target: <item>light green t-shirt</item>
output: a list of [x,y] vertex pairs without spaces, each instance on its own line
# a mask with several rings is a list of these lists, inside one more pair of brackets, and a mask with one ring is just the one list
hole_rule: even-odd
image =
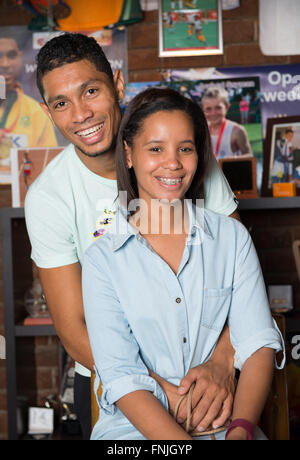
[[[77,262],[81,263],[85,250],[113,224],[114,214],[117,207],[117,181],[104,178],[90,171],[82,162],[77,155],[73,145],[69,145],[53,159],[31,186],[27,194],[25,202],[25,215],[27,228],[32,248],[31,257],[38,267],[45,268],[52,268],[72,264]],[[237,209],[237,203],[235,197],[219,167],[216,161],[213,157],[205,181],[205,207],[220,214],[229,215]],[[83,375],[89,376],[91,372],[76,362],[75,370]]]

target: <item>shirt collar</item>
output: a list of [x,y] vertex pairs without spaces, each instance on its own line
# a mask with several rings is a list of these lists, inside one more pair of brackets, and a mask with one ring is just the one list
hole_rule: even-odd
[[[197,234],[200,239],[203,231],[209,239],[214,239],[213,233],[207,219],[203,200],[199,200],[197,205],[192,204],[191,200],[187,200],[187,205],[190,221],[190,228],[187,241],[190,242]],[[128,222],[128,215],[129,213],[127,209],[120,205],[119,205],[116,213],[115,222],[115,230],[112,236],[113,251],[116,251],[122,247],[130,238],[134,236],[138,238],[140,234],[137,228],[132,225]]]

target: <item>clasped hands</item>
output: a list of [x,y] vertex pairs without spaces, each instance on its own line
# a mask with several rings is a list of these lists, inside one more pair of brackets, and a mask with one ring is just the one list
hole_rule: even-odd
[[[193,382],[195,382],[195,386],[192,396],[192,416],[190,426],[190,430],[205,431],[211,427],[215,429],[224,425],[231,416],[232,410],[235,387],[235,372],[233,368],[229,371],[228,368],[224,368],[219,364],[215,364],[212,360],[190,369],[186,376],[182,379],[178,387],[168,382],[153,372],[149,371],[150,375],[157,381],[166,393],[169,405],[169,412],[174,415],[175,408],[179,398],[183,395],[187,394]],[[181,425],[186,421],[187,415],[186,397],[179,408],[176,421]]]

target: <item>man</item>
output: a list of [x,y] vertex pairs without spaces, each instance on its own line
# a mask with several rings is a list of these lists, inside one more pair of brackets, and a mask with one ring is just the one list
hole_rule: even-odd
[[226,119],[226,115],[230,105],[227,91],[222,88],[208,88],[204,93],[201,100],[203,110],[208,122],[211,136],[213,152],[217,159],[228,157],[244,155],[253,155],[247,133],[244,127],[233,121]]
[[[124,97],[124,80],[119,69],[113,75],[109,64],[102,50],[94,39],[80,34],[64,34],[51,40],[40,50],[37,61],[37,83],[44,101],[42,107],[52,121],[71,144],[51,162],[30,188],[25,201],[26,222],[32,246],[32,257],[39,268],[39,275],[56,330],[66,350],[76,360],[75,395],[75,406],[84,431],[84,438],[89,437],[90,407],[88,396],[90,388],[90,372],[93,368],[93,360],[84,318],[81,285],[81,264],[84,252],[94,239],[100,237],[112,224],[116,206],[117,192],[114,154],[115,142],[121,118],[121,113],[118,101]],[[192,369],[182,381],[180,390],[154,375],[166,392],[170,406],[170,411],[174,411],[179,394],[186,393],[192,381],[198,379],[194,394],[193,408],[197,407],[192,420],[193,427],[202,424],[204,429],[213,421],[223,424],[231,411],[233,373],[232,362],[233,354],[226,329],[212,357],[205,365]],[[212,158],[205,186],[206,192],[206,205],[221,213],[237,216],[235,199],[215,162]],[[186,413],[184,407],[178,418],[185,419]],[[223,402],[225,408],[218,418]]]
[[48,118],[41,109],[39,103],[30,97],[24,94],[20,84],[17,80],[22,67],[22,53],[15,38],[7,36],[5,37],[0,37],[0,75],[4,77],[5,81],[5,87],[6,99],[0,101],[0,138],[1,154],[0,162],[2,166],[6,165],[9,170],[10,158],[10,148],[15,147],[55,147],[57,144],[53,126]]

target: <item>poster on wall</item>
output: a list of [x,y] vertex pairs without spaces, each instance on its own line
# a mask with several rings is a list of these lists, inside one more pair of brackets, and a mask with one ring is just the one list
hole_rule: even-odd
[[290,64],[288,65],[256,66],[246,67],[216,68],[176,69],[169,69],[163,73],[163,77],[166,82],[177,80],[189,80],[229,78],[233,78],[248,77],[254,75],[259,77],[260,81],[260,96],[263,138],[266,136],[267,119],[278,117],[299,115],[300,89],[300,64]]
[[[11,183],[11,148],[52,147],[63,146],[68,143],[50,121],[39,105],[41,98],[36,83],[36,67],[35,58],[40,48],[50,39],[64,32],[35,32],[29,31],[26,26],[0,27],[0,183]],[[111,64],[113,71],[121,68],[126,81],[128,72],[127,65],[127,45],[126,30],[121,31],[115,30],[84,32],[93,36],[103,48]]]
[[12,149],[11,154],[11,165],[12,187],[12,207],[23,207],[26,194],[28,189],[33,182],[38,177],[53,158],[62,151],[63,147],[58,147],[54,148],[25,148]]

